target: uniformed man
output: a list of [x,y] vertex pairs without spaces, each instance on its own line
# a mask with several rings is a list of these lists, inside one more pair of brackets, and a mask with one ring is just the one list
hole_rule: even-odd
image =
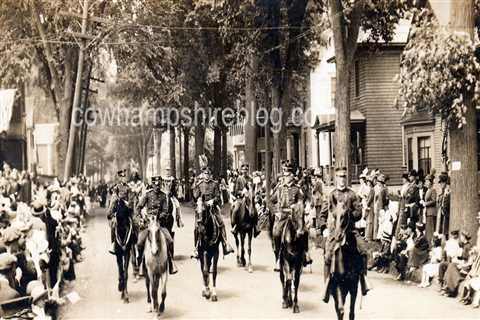
[[295,181],[295,177],[293,172],[294,166],[288,162],[284,164],[283,171],[283,177],[272,192],[271,202],[277,205],[276,211],[278,219],[274,226],[273,233],[275,255],[277,259],[275,271],[279,271],[279,264],[278,255],[280,248],[281,235],[289,214],[293,213],[293,217],[296,224],[297,238],[304,238],[306,247],[304,262],[305,266],[312,263],[308,249],[308,235],[305,231],[304,210],[304,205],[303,201],[304,197],[303,193],[299,185]]
[[[168,209],[167,195],[162,190],[162,178],[159,176],[154,176],[152,179],[153,188],[147,191],[139,200],[136,210],[137,214],[141,214],[141,210],[146,206],[147,216],[156,216],[158,222],[159,220],[160,227],[165,229],[164,235],[167,241],[169,269],[171,275],[179,272],[173,260],[173,240],[168,229],[168,225],[171,219]],[[145,243],[148,232],[146,229],[141,231],[138,236],[137,247],[138,249],[137,262],[139,266],[142,262]]]
[[[218,204],[220,203],[220,191],[218,182],[214,180],[211,175],[211,170],[207,167],[203,167],[201,175],[197,178],[193,187],[193,198],[196,203],[200,198],[205,202],[209,201],[213,201],[215,210],[213,210],[219,224],[220,230],[221,228],[222,241],[224,256],[234,252],[233,248],[228,244],[225,228]],[[194,252],[193,257],[198,258],[198,252],[197,248],[198,244],[198,240],[196,236],[197,233],[195,231],[195,248]],[[201,221],[196,211],[195,218],[195,228],[197,228],[197,224]]]
[[109,251],[111,254],[115,254],[115,234],[114,229],[112,223],[112,219],[116,213],[116,204],[119,199],[125,202],[126,207],[132,209],[132,204],[128,202],[130,197],[130,192],[131,194],[130,188],[127,182],[126,170],[121,170],[117,172],[117,176],[119,180],[119,182],[111,188],[112,195],[109,206],[107,219],[108,218],[111,228],[111,246]]
[[[362,272],[360,279],[362,294],[366,295],[369,290],[366,280],[367,262],[367,247],[366,242],[355,227],[355,222],[361,219],[362,213],[360,200],[352,189],[347,186],[347,169],[344,167],[335,169],[336,188],[330,192],[328,203],[327,231],[326,232],[327,239],[325,251],[325,269],[329,276],[332,270],[339,265],[333,261],[339,256],[338,251],[348,237],[352,236],[355,240],[358,252],[364,258]],[[338,223],[336,213],[339,206],[345,207],[347,211],[353,218],[345,224]],[[327,300],[328,291],[323,299]],[[342,273],[342,270],[337,270],[337,272]]]
[[419,220],[419,208],[420,196],[418,187],[416,182],[418,177],[416,170],[411,170],[408,176],[409,182],[406,193],[405,198],[405,211],[407,215],[407,223],[410,228],[415,231],[416,222],[420,221]]
[[232,228],[231,232],[235,234],[237,233],[238,219],[239,213],[243,211],[247,208],[254,211],[253,213],[255,216],[253,217],[254,225],[254,237],[257,237],[260,233],[257,226],[257,218],[255,210],[253,210],[252,201],[253,201],[252,197],[253,179],[248,175],[249,169],[248,164],[243,164],[239,175],[234,182],[233,192],[233,196],[236,201],[234,203],[234,207],[231,212],[232,212],[231,222],[232,224]]

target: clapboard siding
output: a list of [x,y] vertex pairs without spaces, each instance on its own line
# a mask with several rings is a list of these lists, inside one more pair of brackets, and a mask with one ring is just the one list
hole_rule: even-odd
[[403,164],[401,119],[402,111],[394,108],[394,102],[399,90],[398,83],[394,82],[394,78],[399,72],[399,68],[401,50],[389,50],[376,55],[360,50],[357,54],[359,61],[361,94],[359,98],[353,98],[352,104],[360,110],[366,118],[365,157],[365,163],[370,169],[377,168],[390,177],[390,184],[400,184]]

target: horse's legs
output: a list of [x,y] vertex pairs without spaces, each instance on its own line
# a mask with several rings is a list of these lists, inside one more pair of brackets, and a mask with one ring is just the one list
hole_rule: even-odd
[[237,231],[234,235],[237,251],[237,266],[239,267],[241,266],[241,262],[240,253],[241,253],[239,240],[238,236],[238,232]]
[[252,247],[253,229],[249,230],[247,237],[248,235],[248,272],[252,273],[253,272],[253,268],[251,260]]
[[340,300],[342,299],[341,295],[337,294],[339,288],[337,283],[333,289],[332,287],[332,291],[334,292],[333,296],[335,305],[335,309],[337,314],[337,319],[339,320],[343,320],[344,314],[343,304]]
[[149,304],[149,308],[148,312],[152,312],[153,310],[153,305],[151,305],[152,300],[151,297],[151,286],[149,275],[147,270],[144,270],[145,277],[145,281],[147,292],[147,303]]
[[350,305],[349,318],[350,320],[354,320],[355,318],[355,305],[357,296],[359,280],[357,279],[354,280],[352,284],[350,290]]
[[243,231],[240,236],[241,248],[241,266],[244,267],[246,266],[245,253],[245,237],[246,235]]
[[130,254],[131,250],[129,249],[130,250],[125,250],[124,263],[124,290],[123,288],[124,296],[124,301],[125,303],[129,303],[128,286],[128,274],[130,259]]
[[152,274],[151,284],[151,292],[153,304],[153,312],[158,312],[159,310],[158,297],[159,277],[158,275]]
[[161,289],[162,289],[161,296],[161,303],[159,309],[160,313],[163,313],[165,309],[165,300],[167,295],[166,286],[167,288],[168,273],[165,273],[164,275],[160,277]]
[[117,265],[118,269],[118,275],[119,279],[118,286],[118,291],[121,292],[122,292],[122,297],[123,299],[124,280],[124,274],[123,276],[124,271],[123,268],[124,268],[121,254],[117,253],[116,256]]
[[217,268],[219,255],[219,251],[217,249],[213,256],[212,275],[212,301],[215,302],[218,300],[216,289],[216,288]]
[[300,280],[301,272],[302,265],[298,265],[295,270],[294,281],[294,291],[293,308],[293,312],[295,313],[299,313],[300,311],[298,305],[298,292]]
[[287,299],[288,301],[287,283],[286,284],[285,276],[284,272],[283,265],[281,265],[280,270],[280,279],[282,286],[282,308],[286,309],[288,306]]
[[210,298],[209,279],[209,266],[208,262],[207,251],[203,252],[200,261],[201,259],[201,267],[204,284],[204,288],[202,292],[202,296],[208,299]]

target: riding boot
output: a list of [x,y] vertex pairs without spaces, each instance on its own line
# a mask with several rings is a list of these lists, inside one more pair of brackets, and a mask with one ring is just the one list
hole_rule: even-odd
[[371,287],[365,275],[361,274],[363,275],[360,275],[360,281],[361,291],[363,296],[366,296],[367,294],[371,289]]
[[136,261],[137,259],[137,264],[140,268],[143,258],[144,250],[144,246],[143,246],[139,244],[137,246],[137,254]]
[[169,255],[168,259],[169,267],[169,273],[172,275],[177,273],[178,271],[178,269],[174,261],[170,255]]
[[327,280],[327,285],[325,286],[324,295],[323,293],[323,298],[322,300],[326,303],[328,303],[330,298],[330,276]]
[[257,224],[255,224],[254,229],[254,236],[255,238],[259,236],[258,235],[261,233],[261,229],[260,231]]
[[227,241],[224,240],[222,243],[223,245],[223,250],[224,256],[225,256],[231,253],[234,253],[234,250]]
[[111,242],[111,245],[109,251],[110,254],[115,255],[116,253],[115,242]]

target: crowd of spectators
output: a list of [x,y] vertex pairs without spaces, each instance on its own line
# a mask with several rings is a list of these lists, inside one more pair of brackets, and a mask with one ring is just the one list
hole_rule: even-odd
[[0,174],[0,316],[5,308],[20,301],[27,301],[31,310],[35,309],[45,311],[48,305],[63,303],[61,288],[76,279],[75,264],[82,261],[82,233],[85,227],[85,217],[90,208],[90,204],[88,195],[89,189],[87,181],[84,177],[75,177],[63,183],[56,179],[51,180],[33,176],[25,172],[20,173],[4,164]]

